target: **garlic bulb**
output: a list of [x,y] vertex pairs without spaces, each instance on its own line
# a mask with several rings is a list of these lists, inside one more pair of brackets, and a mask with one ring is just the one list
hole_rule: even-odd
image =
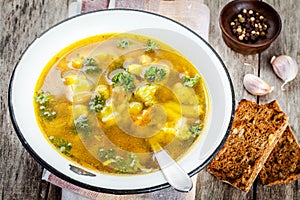
[[261,96],[269,93],[273,91],[274,87],[271,87],[270,85],[260,78],[252,74],[245,74],[243,82],[244,86],[248,92],[254,95]]
[[284,82],[281,87],[281,90],[285,90],[284,87],[285,85],[296,77],[298,71],[298,67],[296,61],[292,58],[290,56],[284,55],[283,55],[276,57],[277,56],[273,56],[271,59],[271,63],[273,67],[273,69],[277,76],[281,78]]

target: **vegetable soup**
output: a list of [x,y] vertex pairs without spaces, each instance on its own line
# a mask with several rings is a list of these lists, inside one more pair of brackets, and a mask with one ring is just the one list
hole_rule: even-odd
[[195,141],[200,137],[205,125],[209,102],[205,84],[201,76],[194,66],[176,50],[157,40],[140,35],[128,33],[112,33],[90,37],[77,42],[60,51],[46,66],[39,79],[35,89],[34,102],[37,121],[44,135],[50,144],[62,155],[74,162],[88,168],[102,173],[127,174],[141,174],[156,171],[159,167],[153,155],[153,151],[163,148],[170,154],[173,159],[179,159],[185,155]]

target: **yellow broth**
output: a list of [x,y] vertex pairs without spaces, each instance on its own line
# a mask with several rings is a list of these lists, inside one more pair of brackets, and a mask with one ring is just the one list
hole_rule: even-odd
[[154,146],[164,148],[175,159],[180,159],[200,136],[204,128],[208,109],[208,98],[205,84],[199,73],[193,65],[177,51],[164,43],[144,36],[126,33],[119,34],[114,33],[95,36],[81,40],[67,47],[58,53],[47,65],[41,74],[35,89],[34,102],[37,121],[44,135],[57,151],[67,158],[85,167],[104,173],[115,173],[136,174],[149,173],[159,168],[153,156]]

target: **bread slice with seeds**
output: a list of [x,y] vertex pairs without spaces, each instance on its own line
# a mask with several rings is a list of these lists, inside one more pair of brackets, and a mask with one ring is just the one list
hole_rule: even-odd
[[284,132],[282,136],[268,158],[261,171],[259,175],[262,184],[269,186],[280,184],[289,183],[299,178],[300,178],[300,147],[294,134],[290,126],[288,126]]
[[246,100],[241,100],[236,110],[230,134],[222,149],[220,151],[208,166],[207,170],[214,175],[220,180],[226,182],[239,189],[245,192],[249,191],[253,183],[274,147],[288,124],[288,116],[283,113],[283,112],[276,109],[268,108],[272,105],[277,103],[275,100],[268,105],[258,105],[257,103]]
[[[262,184],[269,186],[280,184],[289,183],[299,178],[300,178],[300,147],[294,134],[290,126],[288,126],[281,137],[273,150],[267,160],[259,175]],[[268,106],[278,110],[280,110],[280,106],[277,104],[273,104]]]

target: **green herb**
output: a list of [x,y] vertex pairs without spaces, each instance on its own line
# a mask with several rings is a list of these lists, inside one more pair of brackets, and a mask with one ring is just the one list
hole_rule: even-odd
[[146,50],[144,51],[148,52],[152,52],[159,49],[159,45],[155,42],[152,40],[148,40],[146,47]]
[[199,135],[200,135],[201,132],[203,128],[203,125],[199,123],[194,123],[193,125],[189,127],[189,134],[192,135],[190,136],[194,138]]
[[52,119],[56,118],[57,113],[55,111],[47,110],[40,110],[41,112],[40,111],[40,116],[49,121],[54,120]]
[[117,46],[124,49],[129,47],[130,44],[128,39],[124,39],[119,41]]
[[145,79],[149,82],[158,82],[162,80],[166,77],[166,71],[165,69],[151,66],[145,73]]
[[104,166],[109,166],[111,167],[118,172],[123,173],[132,173],[136,172],[139,168],[144,169],[140,164],[137,156],[133,153],[129,153],[124,157],[117,155],[115,151],[113,149],[109,149],[99,148],[98,155],[99,159],[100,159]]
[[48,104],[52,99],[50,93],[45,92],[41,90],[37,93],[39,94],[35,97],[35,101],[41,105],[46,104]]
[[49,138],[52,144],[61,152],[65,154],[69,154],[71,149],[72,149],[72,144],[65,140],[60,138],[56,138],[55,136],[50,136]]
[[98,94],[94,95],[93,95],[89,103],[89,106],[90,110],[97,112],[100,112],[104,106],[105,104],[105,100],[103,96],[104,95]]
[[130,92],[135,89],[134,80],[133,76],[132,75],[127,73],[122,72],[117,74],[112,78],[112,81],[115,86],[116,85],[122,86],[126,92]]
[[47,120],[50,121],[56,118],[57,113],[51,107],[52,95],[49,93],[45,92],[41,90],[40,90],[35,98],[35,101],[40,105],[39,108],[39,114],[42,118]]
[[86,73],[91,74],[100,74],[102,71],[102,69],[96,66],[84,66],[84,68],[83,68]]
[[109,149],[105,150],[105,149],[101,147],[100,149],[99,147],[98,154],[98,155],[102,162],[103,162],[110,159],[114,158],[116,156],[116,152],[112,149]]
[[91,133],[91,129],[89,120],[88,120],[87,116],[83,115],[80,115],[79,117],[75,119],[75,127],[77,131],[84,133],[87,135],[89,135]]
[[93,58],[87,57],[89,58],[84,59],[83,61],[83,65],[86,66],[97,66],[98,65],[96,60]]
[[194,78],[186,77],[184,77],[184,83],[183,81],[184,86],[191,87],[195,86],[199,81],[200,80],[200,76],[198,75],[197,74]]
[[102,72],[102,69],[98,67],[98,63],[97,62],[94,58],[89,58],[89,57],[85,59],[84,58],[83,65],[83,69],[86,73],[91,74],[98,74]]

